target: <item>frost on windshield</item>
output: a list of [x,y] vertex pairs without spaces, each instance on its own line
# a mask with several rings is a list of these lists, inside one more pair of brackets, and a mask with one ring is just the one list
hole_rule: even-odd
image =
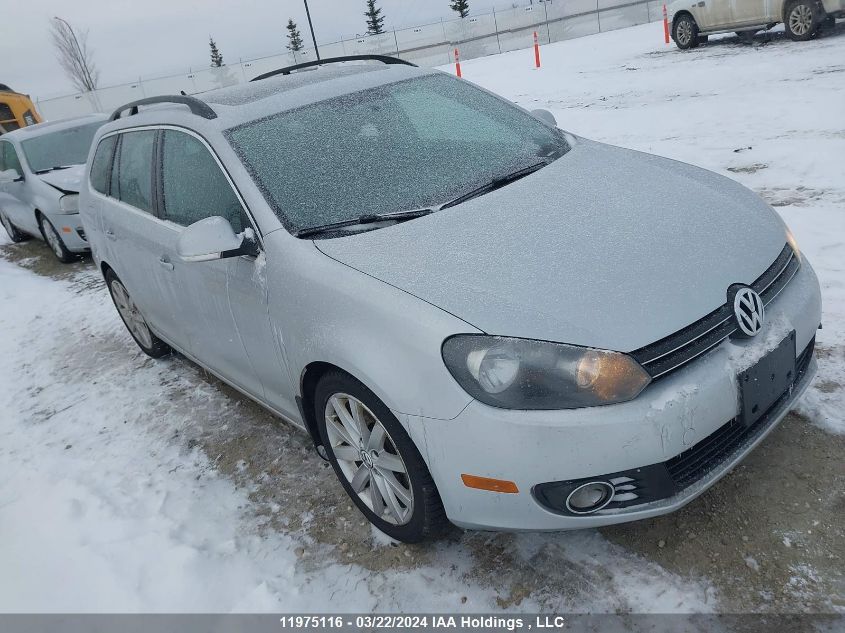
[[442,75],[412,79],[336,98],[238,126],[226,134],[271,204],[290,230],[295,230],[350,219],[366,214],[382,214],[442,204],[500,175],[566,151],[566,143],[562,135],[521,110],[470,85]]

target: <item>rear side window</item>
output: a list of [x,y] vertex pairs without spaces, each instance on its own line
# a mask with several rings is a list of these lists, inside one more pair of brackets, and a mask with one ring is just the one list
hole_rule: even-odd
[[166,219],[183,226],[188,226],[207,217],[220,216],[228,219],[236,233],[240,233],[247,225],[242,207],[229,182],[209,150],[195,137],[178,131],[166,130],[163,137],[162,160],[162,187],[164,203],[163,215]]
[[117,160],[117,188],[112,183],[111,195],[132,206],[151,213],[153,212],[152,191],[152,156],[156,132],[152,131],[126,132],[122,136],[119,158]]
[[90,178],[90,182],[93,189],[104,194],[108,194],[108,187],[110,174],[109,169],[114,148],[117,140],[117,136],[112,136],[103,140],[99,144],[92,163]]

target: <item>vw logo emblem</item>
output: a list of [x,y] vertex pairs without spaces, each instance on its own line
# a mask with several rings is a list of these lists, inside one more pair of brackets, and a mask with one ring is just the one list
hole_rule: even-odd
[[740,331],[747,337],[752,337],[759,333],[763,326],[764,320],[764,305],[760,296],[751,287],[742,287],[736,293],[733,304],[734,312]]

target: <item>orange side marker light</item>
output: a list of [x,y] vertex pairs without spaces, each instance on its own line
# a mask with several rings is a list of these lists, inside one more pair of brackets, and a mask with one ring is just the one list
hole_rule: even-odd
[[466,474],[462,474],[461,478],[465,486],[471,488],[490,491],[500,493],[518,493],[518,487],[514,482]]

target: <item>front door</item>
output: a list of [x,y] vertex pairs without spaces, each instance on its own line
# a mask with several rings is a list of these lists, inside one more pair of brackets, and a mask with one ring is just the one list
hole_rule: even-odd
[[25,201],[25,194],[24,190],[27,184],[23,179],[23,169],[14,146],[10,141],[0,141],[0,210],[17,228],[38,236],[38,229],[33,211]]
[[[271,325],[268,310],[267,286],[262,277],[265,256],[263,252],[258,257],[244,256],[208,262],[181,263],[178,280],[185,299],[190,305],[190,353],[200,362],[249,393],[278,407],[279,392],[292,395],[292,390]],[[185,132],[168,129],[163,134],[161,153],[162,218],[178,227],[186,227],[207,217],[219,216],[228,220],[236,234],[249,229],[257,233],[230,181],[207,145],[199,138]]]

